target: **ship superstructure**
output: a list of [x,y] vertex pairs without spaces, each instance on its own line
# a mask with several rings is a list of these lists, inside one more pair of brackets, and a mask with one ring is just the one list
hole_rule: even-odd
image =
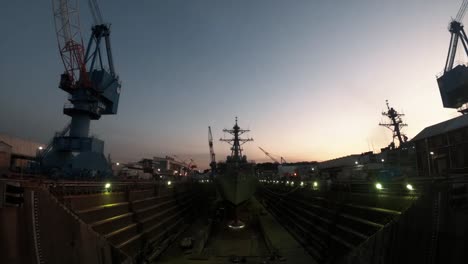
[[223,132],[231,134],[233,137],[228,139],[222,138],[219,140],[231,144],[231,155],[228,156],[225,163],[219,163],[217,169],[218,173],[216,179],[217,188],[223,199],[235,206],[237,206],[249,199],[255,191],[256,183],[254,164],[247,161],[247,157],[243,153],[242,145],[254,139],[250,138],[240,138],[241,135],[249,131],[240,128],[237,123],[237,117],[235,123],[232,129],[224,129]]
[[387,112],[382,112],[382,115],[387,117],[390,121],[389,123],[384,123],[382,122],[378,125],[386,127],[391,130],[393,135],[392,140],[392,141],[389,146],[391,150],[396,148],[395,140],[398,140],[398,147],[400,147],[405,143],[408,141],[408,137],[403,133],[402,133],[401,129],[408,125],[403,122],[402,117],[405,114],[400,113],[392,107],[389,106],[388,100],[386,100]]

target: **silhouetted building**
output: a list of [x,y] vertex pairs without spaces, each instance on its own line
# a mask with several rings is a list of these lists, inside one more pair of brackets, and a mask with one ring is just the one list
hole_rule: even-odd
[[461,115],[461,116],[433,125],[425,128],[416,136],[411,140],[415,143],[417,154],[418,174],[421,176],[442,176],[451,173],[464,173],[468,172],[468,140],[468,115]]

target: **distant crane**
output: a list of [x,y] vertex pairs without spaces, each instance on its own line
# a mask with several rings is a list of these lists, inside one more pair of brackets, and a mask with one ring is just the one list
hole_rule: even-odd
[[189,171],[192,171],[197,168],[197,166],[194,160],[192,159],[190,159],[190,161],[187,166],[188,166]]
[[117,113],[121,84],[114,68],[110,42],[110,25],[103,22],[101,12],[95,0],[89,0],[89,5],[94,21],[90,38],[86,50],[84,46],[80,28],[78,8],[78,0],[52,0],[53,13],[59,50],[65,69],[60,78],[59,88],[69,94],[69,102],[63,107],[63,113],[71,117],[70,129],[54,137],[50,148],[41,159],[41,166],[46,172],[58,169],[65,175],[107,176],[112,173],[110,165],[104,155],[104,142],[94,137],[90,137],[89,133],[91,120],[98,120],[103,115],[113,115]]
[[403,122],[401,117],[405,115],[397,112],[394,108],[389,106],[388,100],[386,100],[387,112],[382,112],[382,115],[387,117],[390,119],[390,123],[379,123],[380,126],[382,126],[386,127],[392,131],[393,135],[393,139],[391,144],[392,148],[395,148],[395,139],[398,139],[399,145],[400,146],[409,139],[408,138],[407,136],[401,132],[402,127],[404,127],[408,125],[404,123]]
[[271,159],[274,163],[279,163],[277,164],[281,163],[269,153],[262,148],[260,147],[258,147],[263,153]]
[[216,161],[215,154],[213,146],[213,139],[210,125],[208,128],[208,139],[210,155],[210,159],[211,177],[215,176],[214,175],[216,170]]
[[183,160],[176,155],[172,155],[168,157],[172,157],[174,161],[178,162],[181,166],[181,172],[180,170],[179,174],[182,174],[182,170],[186,172],[191,172],[195,167],[196,169],[196,165],[193,159],[192,160],[191,158],[189,163],[187,163],[187,159]]
[[457,65],[454,68],[456,54],[459,40],[461,42],[466,55],[468,56],[468,39],[461,22],[465,14],[468,4],[468,0],[463,0],[460,8],[455,18],[449,23],[449,31],[451,34],[450,43],[443,74],[437,78],[439,88],[444,108],[458,108],[461,113],[466,114],[467,110],[466,108],[462,110],[460,108],[468,102],[468,69],[465,64]]
[[197,168],[198,168],[198,166],[194,160],[192,159],[190,159],[189,167],[191,171],[192,171]]
[[263,153],[271,159],[274,163],[283,164],[287,163],[287,161],[282,157],[280,157],[280,162],[278,162],[278,160],[272,156],[269,152],[265,151],[263,148],[259,147],[258,147]]

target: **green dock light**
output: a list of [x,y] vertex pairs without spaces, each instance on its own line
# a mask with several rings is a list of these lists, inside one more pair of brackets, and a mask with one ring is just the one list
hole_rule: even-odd
[[355,165],[358,165],[360,163],[357,161],[355,161]]
[[287,186],[289,183],[289,181],[286,181]]
[[304,182],[301,181],[300,184],[301,188],[302,187],[304,186]]
[[382,184],[378,183],[375,184],[376,189],[380,190],[384,188],[383,187]]
[[318,187],[318,182],[316,181],[313,182],[313,187]]
[[119,166],[121,164],[118,162],[116,162],[116,166]]
[[167,181],[167,185],[169,186],[173,183],[171,181]]
[[434,155],[434,152],[432,151],[431,150],[430,155]]
[[412,190],[414,190],[412,185],[411,184],[407,184],[406,187],[407,189],[411,191]]
[[386,159],[381,159],[381,162],[384,162],[385,160]]
[[294,184],[294,182],[292,180],[290,184],[291,184],[292,187]]

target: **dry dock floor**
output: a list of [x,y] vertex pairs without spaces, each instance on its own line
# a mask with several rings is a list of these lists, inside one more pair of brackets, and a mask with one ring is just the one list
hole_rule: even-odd
[[[193,264],[209,264],[214,263],[218,264],[231,263],[270,263],[313,264],[315,263],[312,258],[303,248],[263,207],[254,197],[239,211],[239,218],[246,223],[244,228],[236,230],[229,228],[226,220],[218,221],[213,221],[211,232],[208,239],[204,245],[201,241],[203,236],[208,233],[208,223],[206,215],[201,215],[190,228],[177,239],[155,263],[180,264],[184,263]],[[185,237],[190,237],[194,238],[194,247],[190,250],[185,250],[180,247],[180,241]]]

